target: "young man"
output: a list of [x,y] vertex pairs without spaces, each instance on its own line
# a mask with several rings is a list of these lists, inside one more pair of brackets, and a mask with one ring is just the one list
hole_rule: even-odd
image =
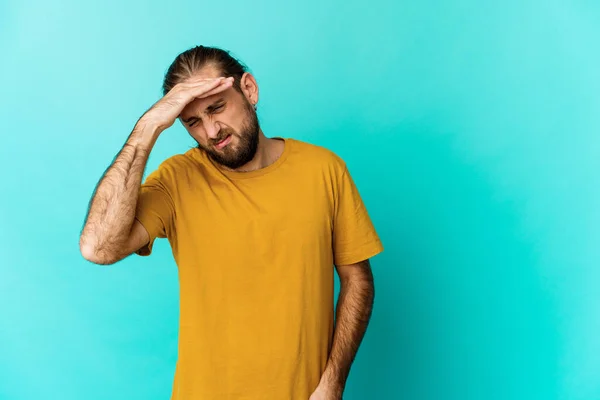
[[[247,69],[222,49],[198,46],[180,54],[168,69],[163,86],[164,97],[151,107],[138,121],[122,150],[103,176],[94,192],[80,241],[81,254],[92,263],[112,264],[132,254],[150,255],[155,237],[168,238],[179,271],[180,297],[179,345],[172,399],[297,399],[326,400],[341,399],[350,367],[364,335],[371,313],[375,289],[368,259],[384,250],[344,161],[330,150],[290,138],[266,137],[260,127],[255,110],[259,97],[258,85]],[[140,184],[148,156],[159,134],[172,125],[178,118],[199,146],[168,158]],[[334,265],[341,283],[334,327]]]

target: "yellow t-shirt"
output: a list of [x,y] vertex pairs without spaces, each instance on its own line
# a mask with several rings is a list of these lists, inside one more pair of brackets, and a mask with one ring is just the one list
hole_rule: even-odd
[[150,255],[155,237],[168,238],[179,272],[180,308],[178,356],[171,400],[244,399],[307,400],[318,384],[331,350],[334,325],[334,265],[352,264],[374,256],[384,249],[343,160],[329,149],[290,138],[276,138],[285,141],[283,154],[272,165],[250,172],[231,172],[213,163],[202,150],[195,148],[169,158],[147,177],[140,189],[136,217],[147,229],[151,239],[148,245],[136,252],[140,255]]

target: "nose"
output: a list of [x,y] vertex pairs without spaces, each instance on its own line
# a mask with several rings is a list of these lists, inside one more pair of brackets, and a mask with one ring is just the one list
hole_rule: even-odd
[[204,122],[204,124],[205,130],[208,138],[213,140],[217,138],[219,136],[220,128],[221,130],[220,124],[216,121],[212,121],[208,119]]

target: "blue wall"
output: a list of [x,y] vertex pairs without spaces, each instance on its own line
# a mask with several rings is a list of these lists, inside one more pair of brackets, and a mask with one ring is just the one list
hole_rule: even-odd
[[[433,0],[374,1],[230,2],[90,2],[33,0],[0,2],[1,93],[0,100],[0,399],[167,399],[170,393],[177,346],[178,288],[176,268],[166,239],[157,241],[155,254],[146,260],[135,256],[107,268],[87,263],[79,254],[78,237],[93,188],[126,139],[138,117],[160,97],[161,78],[176,54],[199,43],[227,48],[249,65],[260,85],[259,117],[266,135],[292,137],[329,147],[345,158],[387,249],[373,260],[377,294],[373,318],[350,375],[345,398],[438,400],[493,399],[600,399],[600,186],[598,182],[600,167],[600,6],[597,2]],[[178,122],[158,139],[146,172],[155,169],[160,161],[195,144]]]

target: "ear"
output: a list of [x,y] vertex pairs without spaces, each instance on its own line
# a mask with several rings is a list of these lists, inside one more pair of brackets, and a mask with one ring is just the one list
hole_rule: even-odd
[[259,91],[257,83],[255,79],[252,74],[247,72],[242,75],[240,82],[240,86],[242,91],[247,99],[252,105],[256,105],[258,101],[259,95]]

